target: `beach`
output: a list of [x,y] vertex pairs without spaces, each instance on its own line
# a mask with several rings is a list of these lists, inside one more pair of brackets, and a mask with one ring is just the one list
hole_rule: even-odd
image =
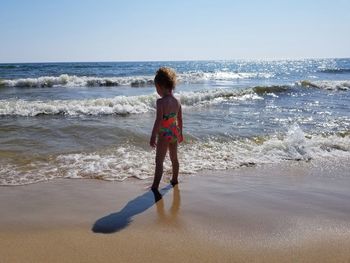
[[[350,262],[350,179],[349,172],[350,150],[350,59],[335,59],[278,60],[274,61],[246,60],[218,61],[23,63],[0,64],[0,262],[239,262]],[[174,95],[182,103],[185,141],[178,146],[180,169],[180,184],[174,188],[169,183],[172,174],[170,160],[166,157],[163,179],[159,193],[150,191],[155,168],[155,150],[148,145],[155,117],[157,96],[153,81],[156,70],[163,65],[176,69],[178,80]]]
[[123,182],[108,182],[100,180],[60,179],[17,187],[2,187],[0,193],[0,208],[2,212],[0,219],[0,246],[1,262],[350,262],[350,200],[348,168],[346,164],[350,160],[344,159],[339,164],[291,163],[218,171],[203,171],[194,176],[182,176],[178,186],[172,187],[165,178],[160,187],[161,198],[146,188],[151,185],[151,180],[129,179]]

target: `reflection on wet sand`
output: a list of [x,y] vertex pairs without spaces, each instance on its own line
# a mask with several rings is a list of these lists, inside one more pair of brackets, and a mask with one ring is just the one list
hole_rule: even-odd
[[180,194],[180,190],[178,185],[173,186],[173,194],[172,203],[168,213],[165,212],[164,204],[164,200],[163,198],[159,198],[159,195],[155,194],[156,206],[158,217],[158,222],[164,224],[172,224],[174,225],[178,223],[178,215],[180,208],[181,201]]

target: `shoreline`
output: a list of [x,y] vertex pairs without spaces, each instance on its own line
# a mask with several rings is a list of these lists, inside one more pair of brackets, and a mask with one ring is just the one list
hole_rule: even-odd
[[0,253],[5,262],[188,262],[301,262],[346,262],[350,260],[350,210],[349,199],[350,179],[345,165],[341,167],[329,165],[323,167],[305,163],[298,165],[266,165],[262,167],[245,167],[238,170],[213,171],[204,171],[194,176],[181,177],[179,185],[174,188],[163,181],[160,188],[163,197],[154,203],[157,198],[147,187],[151,185],[151,179],[143,180],[130,180],[122,182],[110,182],[95,180],[73,180],[61,179],[29,185],[2,188],[0,192],[0,208],[2,212],[0,219]]

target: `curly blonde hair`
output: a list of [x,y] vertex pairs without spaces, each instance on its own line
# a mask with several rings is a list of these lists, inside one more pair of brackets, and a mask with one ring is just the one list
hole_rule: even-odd
[[176,84],[176,72],[172,69],[168,67],[162,67],[157,70],[154,80],[155,84],[157,84],[163,88],[171,90],[175,88]]

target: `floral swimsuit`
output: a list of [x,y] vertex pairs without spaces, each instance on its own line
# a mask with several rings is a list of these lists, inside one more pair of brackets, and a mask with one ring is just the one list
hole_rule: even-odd
[[171,113],[167,114],[164,114],[160,126],[159,132],[159,136],[165,137],[166,140],[170,143],[182,142],[183,138],[180,129],[177,124],[177,114],[175,113]]

